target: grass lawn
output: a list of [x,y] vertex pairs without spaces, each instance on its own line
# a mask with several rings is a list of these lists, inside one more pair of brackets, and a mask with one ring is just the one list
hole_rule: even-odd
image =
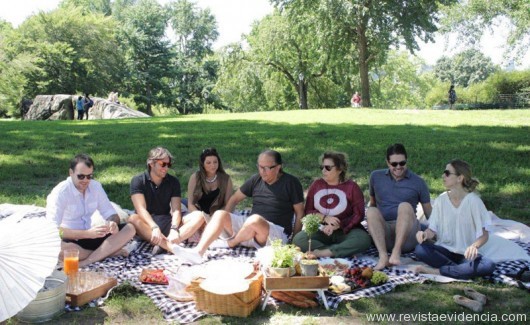
[[[86,152],[94,158],[96,165],[95,176],[103,185],[110,199],[129,209],[133,208],[129,196],[129,184],[133,175],[144,171],[147,151],[158,144],[167,147],[176,158],[174,173],[180,180],[185,196],[188,178],[197,169],[199,153],[206,147],[215,146],[220,153],[225,167],[237,187],[256,170],[255,165],[257,154],[265,148],[274,148],[282,153],[286,171],[299,177],[305,189],[320,174],[318,157],[325,150],[345,151],[349,156],[350,172],[368,198],[368,177],[372,170],[385,167],[385,152],[388,145],[398,141],[406,145],[409,156],[409,168],[426,179],[433,199],[444,191],[441,181],[441,175],[449,159],[460,158],[469,161],[481,183],[479,191],[488,209],[494,211],[498,216],[530,224],[529,202],[530,194],[530,110],[444,111],[353,109],[318,110],[186,116],[170,118],[86,121],[0,121],[0,203],[9,203],[45,205],[46,196],[56,184],[68,176],[68,161],[77,153]],[[342,305],[336,313],[319,310],[309,312],[286,308],[276,311],[255,312],[252,317],[254,323],[293,323],[316,324],[338,314],[349,322],[353,316],[365,322],[367,313],[461,312],[462,308],[452,303],[451,297],[464,287],[460,284],[405,285],[395,292],[372,299],[363,299]],[[90,323],[139,322],[163,322],[161,315],[148,298],[125,287],[102,307],[64,316],[59,321],[82,323],[89,317]],[[526,314],[530,300],[528,294],[516,288],[480,283],[472,286],[492,297],[486,311],[497,314],[513,312]],[[207,317],[205,323],[238,322],[236,318]],[[328,320],[334,324],[342,319],[333,317]]]

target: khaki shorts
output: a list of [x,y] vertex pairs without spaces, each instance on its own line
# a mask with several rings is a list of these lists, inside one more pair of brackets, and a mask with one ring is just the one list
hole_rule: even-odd
[[[268,221],[269,225],[269,234],[268,239],[266,245],[271,245],[271,242],[276,239],[281,239],[283,244],[286,244],[288,240],[287,236],[284,232],[284,228]],[[238,233],[243,226],[247,218],[246,216],[231,213],[232,230],[234,231],[234,235]],[[253,239],[250,239],[239,244],[247,247],[252,247],[258,249],[263,247]],[[223,231],[221,238],[226,235]],[[227,239],[226,237],[222,239]]]
[[[408,234],[402,247],[402,252],[408,252],[413,251],[418,244],[416,237],[416,233],[420,230],[420,222],[416,219],[413,225],[410,233]],[[387,251],[391,252],[394,246],[396,233],[395,234],[396,222],[395,220],[393,221],[386,221],[385,226],[386,226],[385,231],[385,239]]]

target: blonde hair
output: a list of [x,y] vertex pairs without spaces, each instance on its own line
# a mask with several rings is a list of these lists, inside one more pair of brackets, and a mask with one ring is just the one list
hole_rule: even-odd
[[146,161],[148,170],[150,171],[150,164],[158,160],[162,160],[169,157],[170,163],[173,161],[173,157],[169,151],[166,148],[159,146],[150,150]]

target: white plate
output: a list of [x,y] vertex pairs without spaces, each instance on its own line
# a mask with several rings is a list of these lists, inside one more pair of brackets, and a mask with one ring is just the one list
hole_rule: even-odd
[[204,290],[213,293],[221,295],[226,295],[241,292],[248,290],[249,286],[249,280],[230,278],[232,279],[224,279],[222,282],[217,279],[213,278],[208,278],[200,283],[200,287]]
[[235,260],[213,260],[215,261],[208,262],[205,266],[205,278],[210,279],[210,278],[223,279],[227,278],[232,279],[244,279],[252,273],[254,269],[253,265],[247,262],[243,262]]

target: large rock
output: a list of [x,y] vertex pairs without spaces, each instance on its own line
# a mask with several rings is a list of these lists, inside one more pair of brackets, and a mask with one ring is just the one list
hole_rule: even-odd
[[[32,104],[22,118],[28,120],[72,120],[77,116],[76,103],[78,95],[37,95]],[[89,119],[109,119],[128,118],[149,117],[147,114],[134,110],[124,105],[114,103],[102,98],[95,97],[91,97],[94,102],[94,106],[89,111]]]

